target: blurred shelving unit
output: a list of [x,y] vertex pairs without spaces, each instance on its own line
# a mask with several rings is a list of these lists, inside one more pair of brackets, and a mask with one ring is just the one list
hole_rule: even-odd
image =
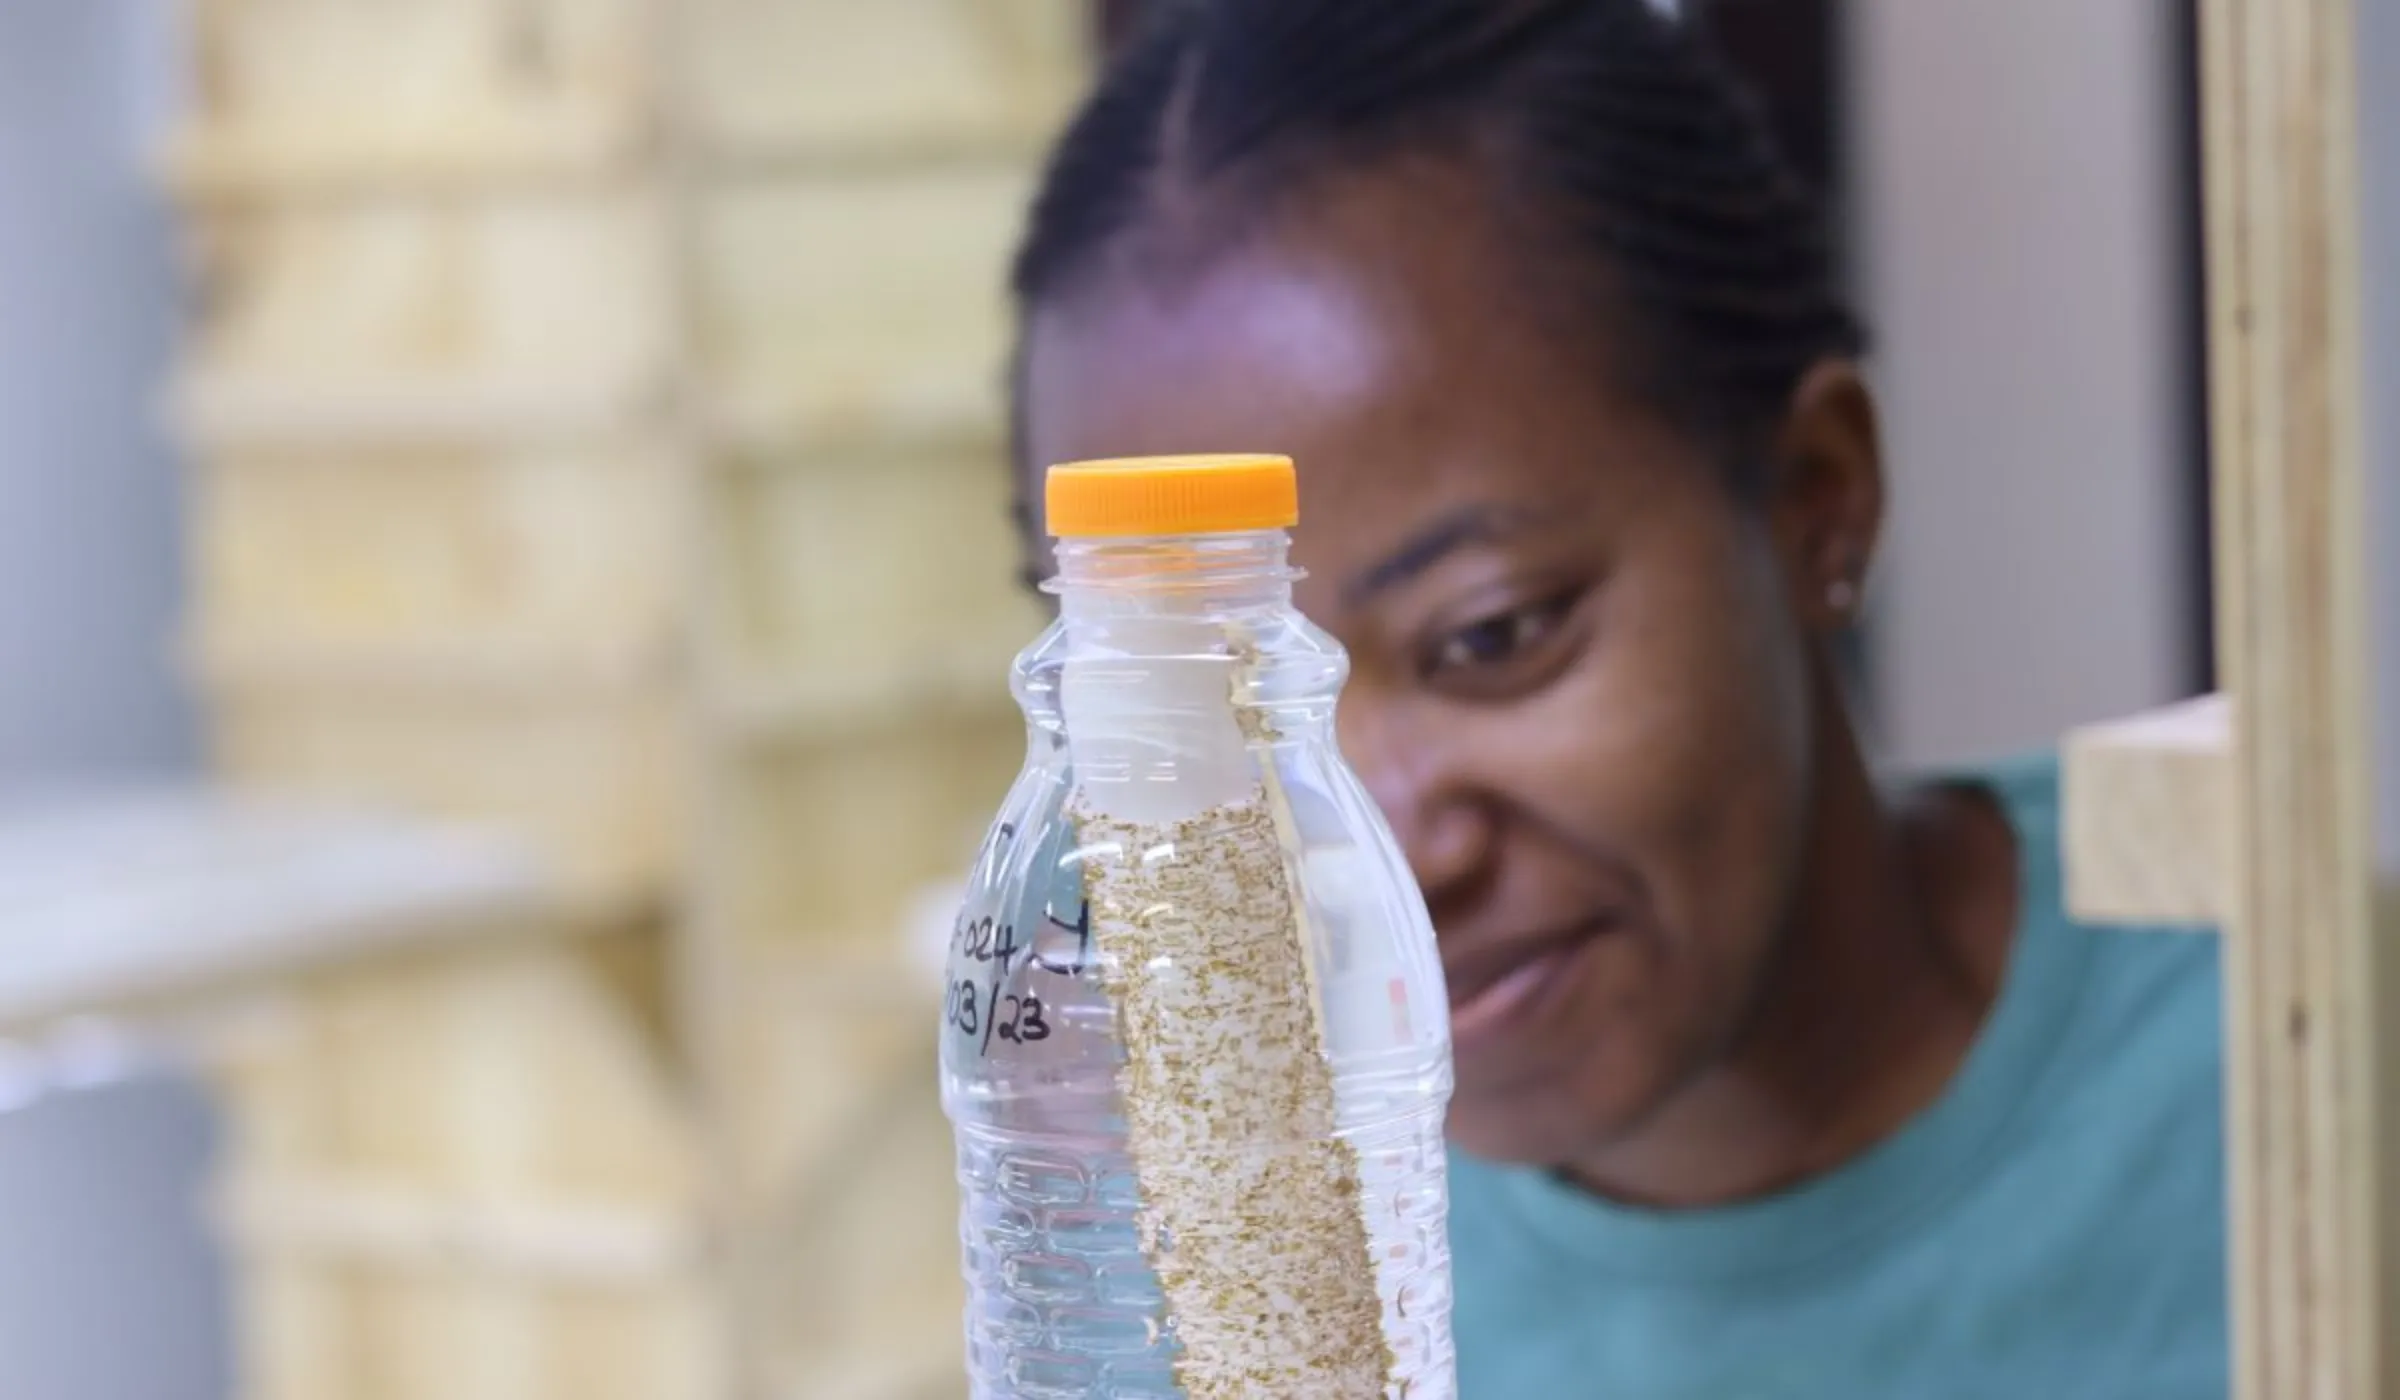
[[1037,621],[1014,589],[1002,455],[1003,263],[1044,142],[1087,76],[1087,7],[1056,0],[191,0],[196,107],[158,164],[184,219],[195,304],[183,370],[165,408],[195,470],[195,604],[185,650],[209,704],[215,768],[236,791],[324,796],[499,833],[527,849],[542,898],[463,934],[390,936],[305,966],[265,961],[184,995],[275,1006],[279,1030],[219,1063],[233,1140],[222,1213],[244,1282],[243,1400],[746,1396],[866,1399],[954,1393],[960,1331],[950,1147],[934,1094],[931,979],[911,966],[901,925],[923,888],[960,870],[1023,751],[1001,667]]

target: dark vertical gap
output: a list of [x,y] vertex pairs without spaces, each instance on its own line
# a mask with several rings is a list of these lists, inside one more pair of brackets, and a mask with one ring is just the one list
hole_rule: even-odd
[[2213,528],[2211,423],[2208,408],[2207,285],[2198,0],[2175,0],[2170,6],[2169,61],[2173,66],[2168,88],[2174,107],[2174,197],[2177,202],[2175,255],[2179,282],[2174,342],[2179,348],[2180,409],[2185,420],[2184,535],[2186,682],[2193,694],[2213,690],[2218,683],[2214,617]]

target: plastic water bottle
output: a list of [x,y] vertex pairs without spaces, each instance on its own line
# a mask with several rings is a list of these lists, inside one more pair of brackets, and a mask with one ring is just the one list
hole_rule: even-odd
[[941,1049],[945,1105],[957,1130],[971,1394],[978,1400],[1445,1400],[1455,1395],[1442,1122],[1452,1082],[1445,993],[1427,912],[1391,834],[1335,746],[1332,717],[1347,658],[1293,608],[1287,530],[1297,519],[1293,466],[1286,458],[1135,459],[1054,467],[1047,483],[1061,617],[1015,664],[1013,688],[1029,719],[1030,755],[979,855],[949,950]]

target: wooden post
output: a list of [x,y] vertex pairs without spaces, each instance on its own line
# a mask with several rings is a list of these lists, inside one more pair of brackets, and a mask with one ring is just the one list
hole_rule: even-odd
[[2400,1155],[2391,1095],[2400,1082],[2400,959],[2387,946],[2400,927],[2376,860],[2375,661],[2400,659],[2399,619],[2374,620],[2368,596],[2374,553],[2365,396],[2356,8],[2350,0],[2208,0],[2202,30],[2219,659],[2230,703],[2084,731],[2067,743],[2069,896],[2083,916],[2132,920],[2215,915],[2225,931],[2227,1085],[2236,1394],[2246,1400],[2386,1400],[2400,1395],[2399,1289]]
[[2350,0],[2209,0],[2203,29],[2210,349],[2220,660],[2236,702],[2231,785],[2235,853],[2226,955],[2233,1290],[2238,1393],[2248,1398],[2400,1396],[2384,1237],[2395,1201],[2382,1066],[2391,1032],[2377,1015],[2390,971],[2377,949],[2366,610],[2354,12]]

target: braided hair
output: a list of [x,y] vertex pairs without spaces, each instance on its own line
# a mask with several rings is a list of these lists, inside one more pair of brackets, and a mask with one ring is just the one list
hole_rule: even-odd
[[1257,217],[1330,171],[1397,155],[1434,154],[1462,161],[1536,236],[1543,271],[1592,290],[1577,316],[1653,405],[1724,452],[1738,487],[1755,488],[1752,448],[1774,429],[1811,364],[1862,353],[1864,333],[1842,297],[1818,206],[1778,151],[1749,95],[1682,24],[1635,0],[1168,0],[1118,55],[1053,150],[1012,275],[1021,315],[1099,278],[1117,254],[1200,210]]

